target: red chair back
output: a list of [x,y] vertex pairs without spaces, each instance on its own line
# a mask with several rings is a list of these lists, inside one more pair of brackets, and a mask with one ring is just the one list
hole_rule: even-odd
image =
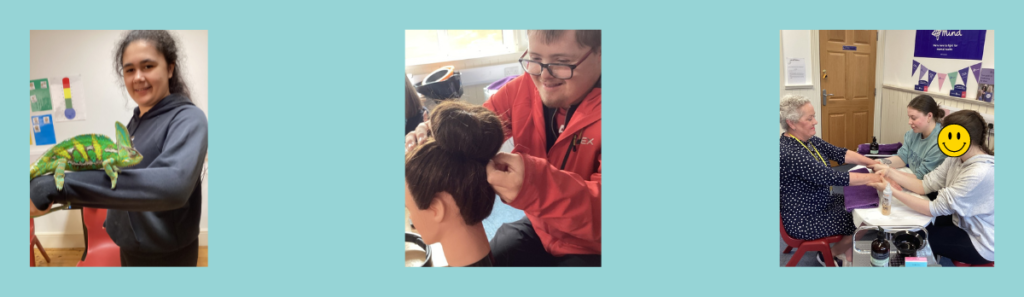
[[83,220],[88,230],[88,245],[87,254],[85,260],[78,263],[77,267],[117,267],[121,266],[120,259],[120,252],[119,248],[111,239],[103,227],[103,224],[106,218],[107,210],[94,208],[82,208]]
[[35,243],[36,239],[34,231],[34,218],[30,218],[30,267],[35,267],[35,252],[33,247]]

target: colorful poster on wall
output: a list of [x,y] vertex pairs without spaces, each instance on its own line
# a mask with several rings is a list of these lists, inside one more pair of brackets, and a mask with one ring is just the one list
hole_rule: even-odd
[[56,144],[56,139],[54,130],[53,119],[51,115],[47,114],[48,115],[30,116],[30,127],[35,140],[35,145],[45,145]]
[[54,120],[60,122],[86,119],[85,97],[80,74],[71,76],[64,76],[51,79],[52,81],[61,83],[57,87],[51,88],[51,98],[61,98],[64,100],[54,100]]
[[979,72],[979,82],[977,99],[983,101],[987,102],[994,103],[994,69],[981,68]]
[[52,110],[52,106],[50,98],[50,91],[48,79],[42,79],[30,80],[30,100],[31,112],[35,112],[48,111]]
[[917,30],[916,35],[915,44],[914,57],[952,59],[981,60],[984,52],[986,30]]

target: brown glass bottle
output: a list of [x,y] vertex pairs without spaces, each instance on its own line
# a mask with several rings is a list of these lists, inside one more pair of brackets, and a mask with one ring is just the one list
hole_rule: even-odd
[[887,267],[889,263],[890,251],[890,244],[886,237],[884,230],[880,226],[877,230],[877,238],[871,243],[871,267]]

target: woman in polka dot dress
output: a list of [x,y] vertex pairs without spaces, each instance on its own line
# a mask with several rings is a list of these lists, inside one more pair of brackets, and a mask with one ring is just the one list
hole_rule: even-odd
[[846,211],[843,194],[831,194],[831,186],[846,186],[865,185],[871,182],[881,182],[880,177],[873,174],[850,173],[833,170],[828,164],[827,160],[833,160],[841,164],[848,163],[863,165],[877,164],[877,162],[850,150],[832,145],[815,136],[815,127],[817,123],[813,106],[807,98],[801,96],[785,95],[780,104],[780,124],[786,132],[780,136],[780,209],[783,225],[788,235],[796,239],[813,240],[835,235],[847,235],[832,247],[833,255],[845,254],[848,260],[852,255],[852,234],[856,228],[853,224],[851,213]]

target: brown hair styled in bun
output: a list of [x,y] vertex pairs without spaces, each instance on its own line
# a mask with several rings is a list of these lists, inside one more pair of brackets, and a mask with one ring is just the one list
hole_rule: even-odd
[[495,191],[487,181],[486,166],[491,158],[497,154],[504,141],[504,133],[500,118],[493,112],[483,107],[457,101],[447,101],[435,107],[430,116],[432,137],[406,154],[405,178],[418,209],[426,209],[438,193],[445,192],[450,193],[460,210],[466,225],[472,225],[480,222],[490,214],[495,200]]

